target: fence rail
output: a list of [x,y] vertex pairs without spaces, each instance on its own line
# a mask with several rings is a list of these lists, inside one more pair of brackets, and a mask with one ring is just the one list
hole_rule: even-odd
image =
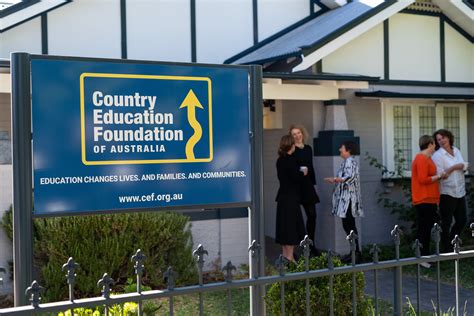
[[[455,262],[455,284],[456,296],[455,309],[457,316],[459,312],[459,285],[458,278],[459,260],[474,257],[474,250],[460,251],[461,241],[457,235],[452,241],[453,253],[439,253],[440,233],[439,227],[436,223],[432,230],[436,248],[435,254],[427,256],[420,256],[420,244],[417,239],[414,244],[415,257],[407,258],[399,258],[400,236],[400,230],[397,225],[392,232],[395,248],[396,258],[392,260],[379,261],[378,255],[380,250],[378,246],[374,244],[371,252],[373,256],[371,263],[356,264],[355,247],[351,247],[352,259],[351,265],[337,267],[333,267],[333,252],[329,250],[327,256],[327,269],[309,270],[309,248],[312,242],[306,237],[301,243],[306,267],[305,272],[285,273],[286,259],[281,256],[277,261],[279,275],[261,277],[249,279],[233,280],[232,272],[235,268],[230,261],[223,268],[226,281],[203,284],[203,276],[204,256],[208,253],[201,244],[193,253],[196,258],[199,276],[199,284],[175,288],[174,284],[177,274],[170,266],[164,275],[167,281],[167,289],[159,290],[141,291],[145,256],[139,249],[131,259],[134,263],[135,272],[137,283],[137,292],[115,295],[111,295],[111,287],[114,282],[106,272],[97,284],[102,290],[102,297],[79,299],[74,298],[74,285],[78,264],[71,258],[63,265],[62,270],[66,272],[66,278],[69,289],[69,300],[57,302],[40,304],[41,294],[44,290],[35,280],[25,293],[29,298],[31,305],[0,309],[0,315],[31,315],[42,313],[62,312],[79,308],[105,306],[105,315],[108,315],[108,307],[117,304],[132,302],[138,302],[138,315],[142,315],[142,301],[164,298],[169,298],[170,315],[173,315],[174,305],[173,298],[177,296],[199,293],[199,314],[203,316],[203,293],[214,291],[227,291],[227,314],[231,316],[232,306],[231,289],[244,288],[259,285],[268,285],[281,282],[281,314],[285,316],[285,304],[284,283],[289,281],[306,280],[306,315],[311,315],[310,305],[309,280],[318,277],[329,277],[329,305],[330,315],[334,314],[334,295],[332,289],[332,281],[334,276],[344,274],[374,271],[375,315],[379,314],[377,272],[382,269],[394,269],[395,273],[394,304],[395,315],[402,315],[401,284],[402,268],[411,265],[417,265],[417,306],[419,315],[420,299],[420,264],[428,262],[437,264],[437,297],[436,308],[440,316],[440,262],[449,260]],[[357,311],[356,307],[357,301],[355,290],[356,286],[356,279],[352,278],[353,297],[352,309],[355,316]],[[352,234],[348,236],[352,246],[357,237]],[[254,252],[256,246],[253,242],[249,250]],[[470,227],[474,238],[474,222]],[[0,267],[0,272],[6,271]]]

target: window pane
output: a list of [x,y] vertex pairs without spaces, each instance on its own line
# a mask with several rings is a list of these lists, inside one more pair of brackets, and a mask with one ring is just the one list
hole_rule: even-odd
[[[410,170],[411,163],[412,157],[412,138],[411,115],[411,107],[407,106],[394,106],[393,110],[394,128],[394,135],[395,155],[394,159],[396,168],[401,167],[405,170]],[[402,165],[400,167],[400,158],[406,159],[405,160]],[[397,157],[399,150],[401,153],[402,157]]]
[[419,133],[420,136],[427,135],[431,135],[435,132],[436,126],[436,118],[435,107],[421,106],[419,108],[419,124],[420,128]]
[[453,133],[454,137],[454,145],[458,148],[460,149],[460,112],[458,107],[444,107],[444,128],[451,131]]

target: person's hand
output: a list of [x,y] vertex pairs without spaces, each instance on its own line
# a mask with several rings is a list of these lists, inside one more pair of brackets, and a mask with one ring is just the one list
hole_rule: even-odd
[[299,170],[302,172],[303,172],[303,173],[305,177],[308,173],[308,168],[305,166],[301,166]]
[[324,182],[325,181],[329,183],[334,184],[336,181],[336,177],[328,177],[324,178]]
[[439,176],[440,176],[440,179],[444,179],[443,180],[448,178],[448,174],[447,173],[443,171]]

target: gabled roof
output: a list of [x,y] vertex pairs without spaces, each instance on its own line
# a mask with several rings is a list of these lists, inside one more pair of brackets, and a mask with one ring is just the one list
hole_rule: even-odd
[[[390,16],[410,5],[415,0],[407,0],[397,1],[393,0],[377,1],[357,0],[359,1],[353,1],[339,8],[328,11],[320,15],[314,17],[278,36],[270,41],[264,41],[226,60],[224,63],[243,64],[262,64],[292,57],[305,57],[318,50],[364,23],[378,15],[377,23],[372,22],[369,28],[381,22]],[[363,27],[357,37],[368,29]],[[348,42],[341,43],[337,48]],[[385,11],[390,11],[385,14],[381,14]],[[297,70],[302,70],[306,68],[300,68]]]
[[474,0],[431,0],[434,4],[438,6],[446,16],[450,18],[453,22],[460,26],[472,37],[474,37]]
[[72,1],[73,0],[50,0],[46,1],[34,0],[23,0],[20,2],[13,3],[0,12],[0,33],[5,31],[30,20],[44,13],[48,12],[57,8]]

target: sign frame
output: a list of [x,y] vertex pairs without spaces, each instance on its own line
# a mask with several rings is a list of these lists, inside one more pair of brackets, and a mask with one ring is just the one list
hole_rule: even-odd
[[[237,69],[245,70],[248,74],[249,85],[248,89],[249,99],[247,103],[249,107],[249,125],[250,155],[250,163],[251,177],[253,177],[252,162],[252,145],[254,132],[251,129],[252,124],[253,92],[251,80],[253,80],[252,73],[253,69],[260,69],[260,66],[230,65],[185,63],[179,62],[160,62],[136,60],[107,59],[101,58],[75,57],[52,56],[46,55],[34,55],[28,54],[29,58],[30,75],[31,73],[31,61],[38,60],[78,61],[83,62],[95,62],[117,64],[129,64],[175,66],[198,67],[214,68]],[[164,210],[196,210],[220,208],[234,208],[239,207],[246,208],[252,206],[252,200],[246,202],[228,203],[198,204],[191,204],[172,206],[135,207],[115,209],[107,208],[108,209],[95,210],[42,213],[33,213],[33,218],[47,217],[104,214],[127,212],[156,211],[157,209]],[[174,80],[189,80],[190,76],[140,75],[134,74],[111,74],[117,77],[132,78],[145,77],[148,79],[157,78],[174,77]],[[211,146],[210,158],[200,159],[195,162],[205,162],[214,156],[213,147]],[[95,73],[90,73],[94,77],[110,77],[110,74]],[[209,77],[195,76],[196,80],[208,82]],[[123,164],[123,162],[130,162],[134,164],[137,162],[124,160],[120,162],[114,162],[110,164]],[[91,165],[105,165],[109,163],[100,161]],[[262,79],[260,74],[258,85],[261,91]],[[184,159],[176,162],[181,163],[194,162]],[[89,73],[85,73],[81,75],[80,85],[83,84],[83,76]],[[250,190],[252,190],[252,180],[250,177]],[[210,133],[211,138],[210,141],[214,143],[212,133]],[[31,104],[29,112],[34,113]],[[211,117],[213,109],[211,107],[210,115]],[[32,93],[32,87],[28,93]],[[81,142],[84,140],[81,134]],[[263,137],[263,129],[261,137]],[[85,144],[81,143],[81,147]],[[262,97],[260,92],[260,99]],[[149,162],[150,164],[155,162]]]
[[[264,240],[263,177],[263,145],[262,70],[261,66],[222,65],[185,63],[93,58],[34,55],[21,52],[11,53],[12,95],[12,151],[13,183],[13,230],[14,262],[14,284],[15,306],[26,305],[28,301],[24,293],[33,280],[33,230],[33,218],[83,215],[92,215],[131,212],[141,212],[161,210],[186,210],[216,208],[244,207],[248,208],[249,230],[249,246],[254,239],[260,247],[257,255],[249,254],[250,276],[256,278],[264,275]],[[239,203],[227,203],[207,205],[166,206],[161,207],[127,208],[116,210],[104,210],[89,212],[75,212],[44,214],[33,214],[33,166],[32,147],[34,139],[32,128],[32,111],[31,62],[36,59],[80,61],[161,65],[198,66],[222,68],[238,68],[247,70],[249,83],[249,126],[251,175],[250,184],[251,202]],[[263,295],[264,290],[263,286],[254,286],[251,290],[251,309],[253,315],[258,315],[265,309],[258,298]],[[83,117],[81,113],[81,127]],[[81,84],[84,82],[81,76]],[[83,143],[81,135],[81,147]]]

